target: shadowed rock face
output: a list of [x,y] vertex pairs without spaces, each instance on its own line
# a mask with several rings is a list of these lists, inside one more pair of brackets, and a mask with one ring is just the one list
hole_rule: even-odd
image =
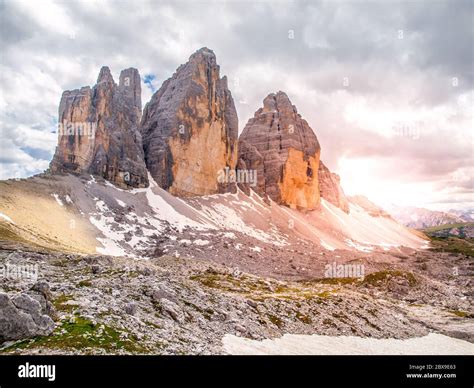
[[340,178],[337,174],[333,173],[326,167],[321,160],[319,167],[319,176],[320,192],[321,198],[325,199],[345,212],[349,214],[349,203],[340,185]]
[[121,71],[119,85],[115,83],[108,67],[103,67],[100,72],[97,83],[93,88],[87,87],[70,91],[65,91],[62,96],[59,108],[59,118],[60,128],[56,152],[50,166],[52,172],[88,173],[98,175],[120,186],[144,187],[148,185],[147,173],[144,161],[141,136],[138,130],[141,114],[141,94],[140,77],[138,70],[131,68]]
[[320,199],[318,176],[320,153],[320,146],[316,136],[308,124],[298,113],[286,94],[281,91],[275,94],[268,95],[263,101],[263,105],[248,122],[239,139],[239,169],[257,170],[257,183],[253,190],[262,195],[267,195],[276,202],[292,207],[311,210],[319,207]]
[[164,82],[162,86],[153,96],[151,100],[145,107],[141,123],[146,165],[152,176],[160,186],[175,195],[182,196],[207,195],[225,191],[225,185],[218,182],[218,172],[227,167],[234,170],[237,159],[238,120],[233,100],[227,85],[226,77],[220,78],[219,70],[214,53],[206,48],[202,48],[192,55],[187,63],[180,66],[172,77]]

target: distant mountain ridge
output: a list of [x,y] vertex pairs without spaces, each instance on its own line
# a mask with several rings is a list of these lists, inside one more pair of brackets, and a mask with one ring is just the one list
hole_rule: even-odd
[[474,221],[470,216],[474,213],[471,211],[451,211],[449,212],[435,211],[423,208],[413,207],[404,207],[393,205],[388,208],[388,211],[394,219],[408,227],[416,229],[421,229],[450,224],[454,224]]

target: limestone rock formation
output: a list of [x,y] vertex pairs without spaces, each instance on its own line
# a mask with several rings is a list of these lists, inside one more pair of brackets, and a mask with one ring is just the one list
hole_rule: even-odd
[[147,173],[144,161],[141,136],[138,130],[139,123],[141,118],[141,93],[140,76],[137,69],[131,68],[121,71],[119,85],[115,83],[108,67],[102,67],[96,84],[92,89],[88,86],[83,88],[64,92],[62,96],[59,108],[59,125],[58,144],[55,155],[51,163],[50,168],[53,173],[58,172],[86,173],[98,175],[120,186],[144,187],[148,185]]
[[0,342],[11,340],[16,340],[34,337],[40,335],[48,335],[53,331],[55,326],[54,322],[43,305],[50,302],[43,298],[41,299],[27,293],[21,293],[10,298],[6,293],[0,293]]
[[325,165],[322,160],[319,165],[319,173],[318,171],[319,178],[320,192],[321,198],[323,198],[347,213],[349,213],[349,203],[344,193],[340,184],[340,177],[336,174],[331,172]]
[[295,208],[311,210],[317,208],[320,202],[320,194],[318,178],[318,174],[320,159],[320,146],[316,136],[308,124],[297,111],[296,107],[292,105],[287,95],[281,91],[275,94],[268,95],[263,101],[263,105],[248,122],[239,139],[239,170],[257,170],[257,183],[253,190],[262,195],[267,195],[277,203],[284,204]]
[[205,47],[192,54],[187,63],[179,67],[172,77],[165,81],[144,109],[141,126],[146,165],[152,176],[161,187],[178,196],[206,195],[221,192],[225,189],[225,182],[218,182],[218,172],[226,168],[235,169],[237,158],[238,120],[233,100],[227,85],[227,77],[220,78],[219,70],[214,53]]

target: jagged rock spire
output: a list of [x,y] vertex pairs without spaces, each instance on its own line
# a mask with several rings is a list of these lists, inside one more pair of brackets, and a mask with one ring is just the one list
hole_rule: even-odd
[[226,78],[220,78],[220,73],[214,53],[207,48],[202,48],[190,56],[189,61],[177,69],[173,76],[164,82],[162,86],[153,96],[151,100],[145,107],[141,124],[146,165],[152,176],[161,187],[176,195],[182,196],[205,195],[221,192],[225,189],[218,179],[219,172],[226,167],[235,168],[237,155],[238,120],[232,96],[227,86]]
[[257,184],[255,190],[258,194],[267,195],[274,201],[293,207],[304,209],[316,209],[319,205],[319,192],[318,175],[320,147],[317,137],[306,121],[298,113],[296,107],[292,105],[287,95],[280,91],[268,95],[263,102],[263,107],[257,110],[253,118],[249,120],[242,133],[239,140],[239,169],[257,170]]
[[70,91],[65,91],[62,96],[59,108],[59,124],[58,145],[50,166],[52,173],[61,172],[84,173],[95,174],[122,186],[142,187],[148,185],[147,173],[144,161],[141,136],[137,129],[141,118],[141,95],[140,76],[137,70],[132,68],[122,71],[119,85],[116,84],[108,67],[104,66],[100,71],[96,84],[93,88],[87,87]]

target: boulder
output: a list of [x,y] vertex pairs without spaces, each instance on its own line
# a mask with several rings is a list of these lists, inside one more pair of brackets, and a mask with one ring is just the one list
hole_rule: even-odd
[[47,335],[51,334],[55,326],[54,321],[47,315],[38,301],[28,294],[24,293],[11,297],[4,293],[0,293],[0,342],[11,340],[18,340],[30,338],[37,336]]

